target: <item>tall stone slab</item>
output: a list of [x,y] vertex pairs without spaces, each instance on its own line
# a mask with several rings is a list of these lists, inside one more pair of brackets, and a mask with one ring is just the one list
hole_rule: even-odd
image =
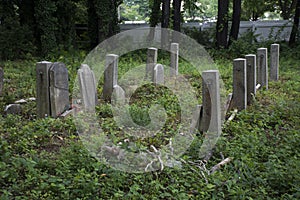
[[2,94],[3,88],[4,76],[4,72],[2,68],[0,66],[0,97]]
[[85,110],[90,112],[94,112],[97,101],[97,84],[94,73],[93,72],[89,67],[88,65],[84,64],[83,63],[78,71],[78,78],[80,89],[81,97],[83,104]]
[[51,116],[50,107],[50,98],[49,79],[49,70],[52,64],[51,62],[43,61],[42,62],[38,62],[36,65],[36,83],[37,103],[37,117],[42,118],[47,116]]
[[246,60],[247,67],[246,72],[247,70],[247,103],[248,105],[251,104],[252,100],[253,100],[252,96],[254,95],[255,97],[256,93],[256,55],[252,54],[250,54],[245,56]]
[[111,101],[113,89],[116,84],[117,86],[118,74],[118,55],[112,54],[108,54],[106,57],[106,68],[104,74],[104,82],[103,93],[103,97],[105,101]]
[[267,51],[268,52],[267,48],[259,48],[257,51],[257,80],[261,87],[266,87],[264,88],[268,89],[268,55]]
[[202,102],[203,110],[200,131],[207,132],[213,132],[218,134],[221,133],[221,107],[220,92],[219,71],[217,70],[207,70],[202,73]]
[[157,48],[150,47],[152,48],[148,48],[147,52],[147,56],[146,71],[146,78],[150,78],[150,80],[153,79],[154,69],[155,65],[156,67],[157,62],[157,58],[158,52]]
[[247,105],[247,84],[246,63],[246,59],[238,58],[240,59],[235,59],[233,65],[233,108],[237,108],[238,110],[242,110],[246,109]]
[[164,69],[163,65],[159,64],[157,64],[154,69],[154,73],[153,80],[152,79],[153,83],[158,84],[159,84],[163,85],[164,83]]
[[270,50],[270,80],[277,81],[279,78],[279,59],[280,49],[280,45],[278,44],[272,44]]
[[170,54],[170,76],[177,76],[178,74],[178,69],[179,53],[179,44],[177,43],[171,43],[170,52],[171,56]]
[[53,63],[49,69],[49,80],[50,86],[49,84],[50,96],[50,106],[51,116],[55,118],[61,115],[62,113],[70,108],[69,95],[69,84],[68,71],[65,65],[65,64],[58,62],[54,63]]

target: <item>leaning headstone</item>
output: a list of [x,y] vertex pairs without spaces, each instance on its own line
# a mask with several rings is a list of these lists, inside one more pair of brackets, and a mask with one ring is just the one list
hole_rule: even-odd
[[3,87],[4,77],[4,73],[2,68],[0,66],[0,97],[2,94]]
[[247,104],[249,105],[251,103],[253,95],[256,95],[256,55],[252,54],[250,54],[245,56],[246,60],[247,67],[246,72],[247,70]]
[[4,112],[5,115],[12,114],[14,115],[22,113],[21,112],[21,105],[19,104],[10,104],[6,106]]
[[177,76],[178,74],[178,67],[179,51],[179,44],[177,43],[171,43],[171,47],[170,52],[171,56],[170,61],[171,59],[170,64],[170,76]]
[[111,101],[113,89],[116,84],[117,86],[118,74],[118,55],[112,54],[108,54],[106,57],[106,66],[104,74],[104,82],[103,93],[103,97],[105,101]]
[[114,87],[113,94],[113,99],[114,103],[118,104],[119,105],[124,105],[126,100],[125,93],[125,92],[119,85],[115,85]]
[[271,54],[270,57],[270,79],[276,81],[279,79],[279,53],[280,45],[278,44],[273,44],[271,45],[270,54]]
[[50,90],[50,108],[51,116],[55,118],[61,115],[62,113],[70,108],[69,95],[69,84],[68,71],[64,63],[55,62],[57,63],[53,63],[49,70],[49,76],[50,86],[49,84]]
[[149,48],[148,47],[147,55],[146,72],[146,78],[148,78],[153,79],[154,69],[155,65],[156,67],[157,59],[157,52],[158,52],[157,48],[151,48],[153,47]]
[[221,109],[220,90],[219,75],[219,71],[217,70],[207,70],[202,73],[202,95],[203,113],[200,127],[200,131],[207,132],[212,132],[218,134],[221,132]]
[[95,107],[97,102],[97,86],[94,74],[92,70],[90,69],[88,65],[84,64],[83,63],[78,71],[78,75],[79,83],[80,88],[81,98],[83,102],[84,109],[91,112],[95,111]]
[[164,83],[164,69],[163,65],[159,64],[157,64],[154,69],[153,83],[158,84],[159,84],[163,85]]
[[267,48],[259,48],[257,51],[257,80],[260,85],[261,83],[261,87],[266,87],[264,88],[268,89],[268,59]]
[[36,65],[36,83],[37,103],[37,116],[40,118],[42,118],[46,116],[50,116],[51,115],[50,110],[50,102],[49,79],[49,68],[50,68],[52,64],[51,62],[44,61],[42,62],[38,62]]
[[246,67],[246,59],[238,58],[240,59],[235,59],[233,65],[233,108],[237,108],[238,110],[242,110],[246,109],[247,105],[247,86]]

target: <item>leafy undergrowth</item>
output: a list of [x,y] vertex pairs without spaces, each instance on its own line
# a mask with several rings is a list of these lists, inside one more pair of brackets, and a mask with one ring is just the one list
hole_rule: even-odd
[[[133,174],[117,171],[97,161],[84,147],[77,134],[76,128],[71,118],[63,119],[36,119],[36,106],[34,102],[24,105],[21,115],[0,116],[0,199],[300,199],[300,133],[300,60],[286,53],[282,55],[280,80],[276,82],[271,82],[268,91],[259,90],[253,105],[245,111],[240,112],[233,121],[223,127],[222,136],[219,140],[211,158],[207,162],[201,161],[197,153],[201,143],[201,137],[195,139],[188,151],[182,157],[182,167],[172,168],[167,167],[162,171],[151,172],[140,174]],[[0,104],[1,108],[17,99],[35,96],[35,78],[34,61],[26,62],[9,62],[1,64],[5,71],[5,85],[3,97],[0,97]],[[230,61],[219,59],[218,64],[225,83],[229,88],[230,92],[231,74]],[[80,60],[61,58],[67,65],[70,71],[72,81]],[[229,157],[233,159],[219,170],[209,175],[207,171],[224,159]],[[105,107],[99,110],[100,116],[110,118],[112,114],[109,108]],[[201,87],[197,77],[191,77],[192,84],[201,91]],[[154,146],[161,142],[163,135],[159,135],[157,141],[152,141]],[[114,125],[112,121],[108,121],[107,129],[113,129]],[[136,96],[133,101],[138,103],[143,98]],[[176,119],[176,114],[169,114]],[[139,115],[138,108],[134,114]]]

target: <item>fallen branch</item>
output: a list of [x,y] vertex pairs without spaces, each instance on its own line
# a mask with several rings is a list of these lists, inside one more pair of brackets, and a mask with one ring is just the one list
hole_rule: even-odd
[[233,113],[231,115],[228,119],[225,124],[227,125],[228,124],[234,119],[238,112],[238,109],[234,109]]
[[227,158],[225,159],[213,167],[212,168],[210,171],[209,175],[213,174],[214,172],[218,170],[224,165],[228,163],[233,159],[231,158]]

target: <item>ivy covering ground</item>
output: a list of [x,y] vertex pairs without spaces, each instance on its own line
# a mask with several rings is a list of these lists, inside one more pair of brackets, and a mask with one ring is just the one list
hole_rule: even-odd
[[[171,199],[300,199],[300,133],[300,61],[296,51],[285,49],[281,56],[280,69],[280,80],[276,82],[270,82],[269,91],[260,90],[253,105],[246,110],[239,113],[236,118],[223,128],[222,137],[218,142],[211,159],[201,164],[197,151],[201,144],[201,136],[197,138],[183,157],[181,168],[166,168],[162,171],[152,172],[141,174],[131,174],[114,170],[99,162],[89,154],[82,144],[76,132],[76,128],[71,118],[61,119],[36,119],[36,106],[34,101],[23,106],[21,115],[6,115],[1,111],[0,122],[0,199]],[[1,110],[4,106],[16,100],[35,96],[35,59],[26,61],[0,63],[5,72],[5,83],[3,95],[0,99]],[[230,92],[232,68],[232,60],[218,58],[216,62],[218,65],[225,84]],[[69,69],[71,82],[76,76],[76,71],[84,55],[75,54],[76,56],[62,56],[55,59],[66,63]],[[144,58],[137,54],[120,60],[120,73],[135,62],[142,62]],[[233,160],[210,176],[204,168],[208,170],[228,156]],[[200,90],[199,77],[190,77],[191,84]],[[100,109],[102,117],[110,116],[110,110]],[[106,129],[113,129],[114,125],[108,123]],[[153,141],[153,145],[161,140]],[[163,58],[159,59],[164,62]]]

